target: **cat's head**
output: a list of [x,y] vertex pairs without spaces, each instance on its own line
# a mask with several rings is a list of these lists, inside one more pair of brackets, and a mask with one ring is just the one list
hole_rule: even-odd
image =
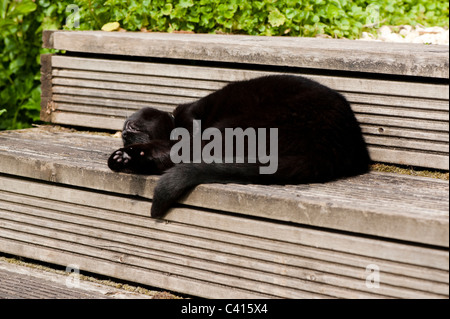
[[169,113],[147,107],[140,110],[131,115],[125,122],[122,133],[122,138],[125,147],[132,144],[140,144],[149,143],[150,141],[159,139],[168,140],[171,132],[174,128],[174,123],[173,116]]

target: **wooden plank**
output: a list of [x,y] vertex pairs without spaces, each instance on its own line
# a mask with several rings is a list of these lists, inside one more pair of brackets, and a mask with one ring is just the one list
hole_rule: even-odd
[[425,131],[417,129],[410,129],[393,127],[373,125],[365,125],[361,125],[361,129],[364,135],[375,135],[380,136],[399,137],[403,137],[409,139],[426,140],[440,142],[449,142],[449,135],[445,132],[429,131]]
[[370,136],[365,136],[366,143],[372,146],[377,145],[382,146],[386,148],[392,147],[396,148],[400,148],[404,150],[417,150],[425,152],[426,151],[436,152],[442,155],[448,156],[449,150],[449,144],[445,142],[435,142],[415,140],[400,138],[396,138],[381,136]]
[[[395,146],[403,148],[405,144],[401,139],[396,140],[391,137],[385,140],[383,139],[377,144],[370,144],[368,148],[373,161],[422,167],[428,167],[445,170],[449,170],[448,144],[445,140],[443,144],[429,142],[425,143],[421,141],[409,140],[406,144],[415,146],[416,150],[412,149],[406,150],[386,148],[386,140],[392,144],[396,142]],[[85,114],[70,112],[53,112],[51,116],[51,121],[55,123],[70,125],[86,126],[91,127],[107,129],[121,130],[123,126],[123,122],[126,116],[131,114],[134,110],[125,110],[122,112],[105,112],[107,115],[112,114],[112,116],[102,116]],[[428,138],[432,140],[436,138],[443,140],[448,139],[447,133],[406,130],[397,129],[384,126],[362,125],[363,132],[370,132],[374,134],[379,134],[381,128],[383,134],[397,136],[412,136],[427,139]],[[423,151],[431,148],[434,151],[439,150],[442,154],[434,154],[426,153]],[[374,143],[378,138],[365,135],[368,143]],[[78,106],[63,105],[62,109],[76,109]]]
[[[54,98],[53,108],[59,110],[49,118],[56,123],[119,130],[123,127],[118,118],[124,118],[140,107],[148,106],[170,111],[178,104],[192,101],[224,85],[227,81],[251,78],[276,72],[265,72],[231,69],[199,67],[116,61],[54,56],[52,63],[61,68],[54,69]],[[420,165],[441,169],[448,169],[447,159],[438,154],[431,154],[428,161],[424,151],[448,153],[448,105],[448,91],[444,85],[438,85],[365,79],[305,75],[341,91],[351,102],[363,129],[370,144],[371,151],[377,161],[410,165]],[[81,84],[77,83],[77,75],[86,80]],[[110,110],[102,106],[118,108]],[[118,72],[126,72],[123,76]],[[118,82],[122,78],[125,83]],[[147,94],[142,91],[153,92]]]
[[53,85],[83,88],[101,89],[105,89],[117,91],[122,91],[121,93],[125,95],[129,92],[149,93],[161,95],[189,97],[198,99],[207,95],[212,92],[209,90],[195,89],[166,87],[158,85],[151,85],[133,84],[118,82],[95,81],[85,79],[81,82],[79,79],[61,78],[60,77],[52,79]]
[[59,94],[74,95],[94,97],[99,98],[113,98],[122,100],[126,100],[144,102],[158,103],[178,105],[178,104],[192,102],[198,99],[194,98],[175,96],[163,95],[148,93],[132,92],[134,93],[126,93],[118,91],[110,90],[95,89],[85,88],[67,87],[63,86],[53,86],[53,94]]
[[[137,103],[130,106],[128,103],[116,103],[117,107],[107,107],[100,105],[98,106],[94,104],[87,105],[83,102],[91,98],[71,96],[65,96],[63,97],[58,97],[59,102],[55,102],[56,111],[61,112],[67,111],[67,112],[83,114],[86,118],[87,127],[94,124],[90,122],[89,117],[104,117],[113,116],[122,118],[124,122],[124,119],[140,108],[139,107],[150,106],[150,104],[145,105]],[[394,127],[388,127],[384,125],[379,126],[373,125],[366,125],[362,124],[363,132],[378,136],[391,137],[403,137],[407,141],[411,140],[412,143],[418,142],[414,140],[429,140],[430,145],[434,144],[448,146],[448,134],[444,132],[434,131],[428,131],[417,129],[401,129]],[[169,112],[173,111],[174,107],[169,105],[151,104],[151,106],[163,111]],[[108,127],[108,122],[105,128],[116,129],[121,129],[122,125]],[[385,124],[390,118],[386,117],[384,122],[379,124]],[[423,146],[420,149],[427,149],[425,141]],[[91,103],[95,103],[93,100]],[[388,146],[389,144],[384,145]]]
[[[136,109],[122,109],[86,106],[77,104],[61,103],[56,103],[58,112],[53,113],[52,118],[55,122],[62,124],[86,126],[87,125],[92,127],[109,129],[113,128],[120,130],[126,117],[130,116]],[[365,139],[369,146],[374,146],[378,145],[385,148],[394,147],[403,149],[424,151],[438,152],[444,155],[449,154],[449,146],[447,141],[439,141],[435,142],[433,139],[430,141],[411,137],[405,138],[395,138],[397,137],[379,133],[379,127],[376,130],[372,130],[376,135],[365,135]],[[448,140],[448,135],[444,133],[440,133],[434,134],[429,132],[413,131],[418,135],[427,137],[445,136]],[[109,123],[112,121],[116,122],[114,126]],[[66,113],[62,111],[71,112]]]
[[[210,89],[224,85],[223,81],[205,81],[206,73],[212,71],[195,67],[182,66],[182,71],[169,65],[144,64],[152,76],[130,74],[125,82],[132,83],[143,81],[147,83],[155,83],[162,78],[165,86],[171,83],[174,87],[157,86],[158,92],[174,94],[181,96],[143,95],[140,90],[155,90],[154,86],[137,85],[125,86],[112,80],[119,77],[120,73],[104,73],[111,65],[110,61],[67,57],[54,57],[56,65],[74,68],[87,67],[90,71],[72,69],[55,71],[69,76],[69,78],[55,78],[56,83],[77,85],[74,81],[77,75],[87,77],[94,74],[99,80],[106,77],[109,81],[83,83],[84,89],[78,89],[74,87],[55,87],[55,91],[72,94],[55,94],[60,100],[54,106],[61,111],[70,111],[70,114],[57,113],[51,119],[57,123],[96,127],[108,129],[121,129],[122,123],[113,117],[111,124],[107,124],[111,116],[124,118],[132,112],[123,111],[123,106],[128,104],[125,99],[130,100],[132,110],[145,105],[169,111],[177,104],[192,101],[192,93],[199,97],[211,91],[197,91],[197,83]],[[358,113],[363,129],[384,139],[368,137],[375,146],[381,146],[376,152],[377,161],[390,162],[396,158],[388,149],[386,156],[382,157],[382,151],[388,146],[405,148],[403,142],[395,137],[409,137],[414,139],[405,144],[413,145],[413,149],[447,152],[446,144],[439,150],[440,142],[449,140],[445,132],[448,128],[448,100],[429,100],[403,97],[395,98],[391,96],[342,92],[351,98],[354,110]],[[217,76],[222,80],[226,71],[233,79],[254,77],[265,73],[252,71],[215,69],[212,78]],[[343,85],[348,79],[336,78],[324,80],[319,76],[319,80],[332,82],[346,90],[362,87],[361,79],[351,79],[347,84]],[[142,72],[142,63],[115,61],[117,70],[136,72]],[[103,97],[121,110],[108,110],[94,106],[72,104],[76,98],[83,103],[100,103]],[[413,158],[405,164],[414,165],[421,163],[437,168],[446,169],[445,159],[438,159],[436,163]],[[117,92],[118,87],[137,91],[126,95]],[[404,94],[406,84],[402,83],[394,93]],[[379,87],[372,79],[363,89]],[[189,93],[184,89],[177,93],[177,85],[195,90]],[[89,86],[96,86],[111,90],[92,90]],[[424,92],[423,88],[413,87],[412,92]],[[390,102],[403,108],[384,106]],[[438,140],[427,145],[422,139],[434,141],[434,137]],[[449,92],[440,88],[435,92],[445,92],[445,98]],[[374,140],[386,141],[386,144],[373,143]],[[93,118],[79,113],[94,113]],[[174,78],[168,76],[183,76],[188,78]],[[391,90],[391,83],[384,88]],[[73,79],[71,84],[64,82]],[[108,117],[99,116],[100,112]],[[191,95],[190,97],[180,97],[184,95]],[[375,104],[366,105],[360,102]],[[419,158],[424,155],[416,154]],[[192,76],[195,80],[188,79]]]
[[[448,155],[443,155],[426,153],[414,152],[403,150],[389,149],[382,147],[377,146],[369,147],[369,152],[372,160],[376,162],[380,162],[404,165],[411,165],[419,167],[430,167],[443,170],[449,170],[449,159]],[[429,165],[431,161],[433,164]]]
[[215,285],[211,283],[177,276],[173,276],[168,273],[163,273],[137,266],[125,265],[120,261],[120,255],[100,249],[89,249],[92,253],[90,255],[75,253],[73,246],[65,250],[57,249],[43,245],[31,243],[24,245],[22,241],[6,238],[0,238],[0,242],[6,253],[15,253],[20,252],[20,256],[66,266],[75,264],[81,267],[81,271],[91,272],[111,277],[132,281],[138,280],[140,283],[156,287],[163,287],[168,290],[175,291],[205,298],[230,298],[230,294],[233,298],[273,298],[273,295],[266,295],[220,285]]
[[[424,168],[430,168],[444,170],[449,170],[449,160],[448,155],[443,155],[420,152],[408,150],[389,149],[374,145],[368,147],[371,158],[374,162],[386,163],[396,165],[414,166]],[[432,165],[429,165],[431,161]]]
[[378,115],[362,114],[354,114],[359,122],[360,123],[365,124],[378,125],[392,127],[392,126],[406,128],[415,128],[419,127],[423,130],[437,131],[442,132],[449,132],[449,127],[448,123],[441,121],[423,120],[407,118],[391,117],[387,117]]
[[418,109],[399,107],[394,107],[390,105],[385,106],[373,105],[362,104],[353,102],[351,106],[352,106],[352,110],[356,113],[371,114],[384,116],[389,117],[409,118],[420,119],[424,119],[431,120],[440,121],[448,123],[449,119],[449,115],[448,111],[438,111],[426,109]]
[[[147,240],[141,240],[145,246],[141,246],[140,239],[121,235],[119,233],[76,226],[74,230],[77,234],[77,243],[88,246],[112,250],[117,253],[126,254],[124,259],[130,255],[147,260],[148,266],[156,270],[161,269],[169,273],[222,284],[238,288],[244,288],[251,291],[264,293],[286,298],[305,297],[309,294],[309,298],[319,296],[323,294],[328,296],[353,298],[362,297],[371,297],[369,293],[362,291],[350,291],[351,288],[363,286],[365,281],[361,284],[360,280],[348,280],[324,274],[317,273],[317,277],[324,277],[313,281],[305,279],[298,279],[287,274],[281,275],[259,271],[258,261],[251,262],[240,257],[233,257],[243,262],[247,261],[247,265],[239,266],[230,264],[222,265],[225,260],[234,258],[226,254],[222,254],[220,262],[215,262],[201,259],[202,253],[197,257],[183,256],[162,252],[154,249],[155,245]],[[49,221],[51,230],[33,226],[25,230],[34,234],[50,235],[57,240],[70,240],[74,237],[69,233],[57,231],[60,229],[53,227],[64,227],[64,224]],[[14,218],[20,221],[16,223],[0,219],[2,226],[8,229],[24,229],[20,220],[25,220],[29,222],[32,218],[21,218],[17,214]],[[391,294],[407,296],[408,291],[387,286],[384,290]],[[418,297],[428,293],[424,292],[412,292],[409,297]],[[335,284],[343,285],[348,284],[350,289],[335,286]],[[285,265],[286,273],[290,273],[289,266]],[[212,255],[214,252],[208,254],[203,251],[203,255]],[[83,231],[87,232],[90,236],[83,235]],[[445,288],[445,284],[437,285],[439,291],[439,285]],[[31,221],[34,225],[40,221]],[[55,234],[51,234],[52,229]],[[297,269],[297,273],[302,272]]]
[[[155,85],[161,89],[166,88],[170,88],[170,94],[181,96],[202,97],[224,86],[225,82],[220,82],[201,80],[196,80],[150,76],[131,75],[112,73],[70,70],[58,69],[53,70],[53,84],[80,86],[85,87],[115,89],[118,83],[122,85],[125,83],[144,85],[144,89],[138,87],[137,91],[143,91],[144,92],[150,88],[154,88]],[[448,120],[448,101],[444,100],[435,100],[415,98],[397,97],[393,97],[389,95],[377,95],[361,93],[350,93],[343,91],[340,92],[356,107],[362,108],[366,112],[372,108],[377,112],[386,109],[391,112],[386,114],[400,114],[400,116],[409,116],[407,112],[419,112],[417,115],[413,113],[413,117],[423,118],[425,116],[421,112],[432,110],[428,116],[436,116],[429,119],[438,119]],[[69,79],[76,79],[76,82],[70,82]],[[86,78],[87,82],[79,81]],[[167,90],[160,93],[167,94]]]
[[124,100],[104,98],[87,97],[74,95],[54,94],[53,99],[58,105],[58,102],[68,102],[75,103],[79,105],[83,105],[89,107],[90,105],[107,107],[112,108],[126,109],[130,109],[134,111],[138,110],[144,107],[152,107],[169,112],[173,111],[174,107],[174,104],[169,104],[150,102],[137,102],[128,100]]
[[[141,240],[146,246],[142,246],[138,239],[115,232],[95,229],[75,225],[76,239],[78,244],[110,250],[119,253],[126,254],[124,259],[130,255],[153,260],[149,266],[157,268],[161,267],[167,272],[176,275],[178,271],[183,271],[177,275],[200,277],[214,283],[222,272],[228,273],[228,276],[237,277],[244,282],[233,280],[222,283],[237,288],[241,287],[256,292],[267,292],[280,297],[305,297],[306,293],[317,292],[330,296],[352,298],[366,298],[372,296],[372,291],[366,287],[367,292],[362,291],[366,281],[360,279],[352,280],[319,272],[308,271],[307,279],[299,280],[289,275],[290,270],[294,271],[294,267],[284,266],[286,270],[282,276],[271,273],[265,273],[255,269],[254,264],[258,267],[258,262],[250,262],[244,258],[222,254],[220,263],[203,260],[199,260],[202,256],[209,253],[200,252],[198,258],[185,257],[177,255],[166,256],[160,251],[154,249],[154,245],[146,240]],[[19,216],[9,217],[10,214],[6,212],[7,218],[17,219],[17,223],[0,219],[0,224],[7,229],[13,229],[25,231],[34,234],[50,236],[56,240],[73,240],[73,235],[53,227],[64,227],[63,223],[48,221],[50,229],[48,230],[42,227],[35,227],[35,223],[46,223],[43,221],[33,220],[27,217],[23,218]],[[435,290],[431,293],[421,290],[417,291],[394,287],[389,282],[384,281],[382,286],[374,293],[383,296],[418,298],[426,296],[431,297],[437,297],[436,290],[443,297],[448,289],[448,284],[430,283],[424,285]],[[234,259],[244,262],[248,261],[246,265],[238,267],[230,265],[222,265],[223,260]],[[182,270],[178,267],[171,266],[175,264],[189,266]],[[23,221],[34,225],[25,227]],[[302,271],[296,270],[297,277]],[[252,285],[248,280],[257,281]],[[423,284],[423,280],[416,284]],[[303,290],[301,293],[295,289]],[[212,273],[204,273],[205,270]],[[402,284],[409,280],[403,280]],[[251,270],[245,269],[250,266]]]
[[197,79],[194,81],[191,79],[187,79],[179,77],[173,77],[173,73],[166,76],[156,75],[143,75],[123,73],[100,71],[92,71],[78,70],[63,68],[54,68],[52,71],[52,77],[79,79],[98,80],[111,82],[130,83],[145,85],[154,85],[181,88],[193,88],[212,91],[222,88],[227,82],[223,82]]
[[[0,189],[8,189],[1,192],[6,201],[25,204],[31,207],[53,208],[61,212],[95,218],[119,223],[105,229],[125,232],[124,225],[138,228],[130,229],[130,234],[172,242],[198,248],[208,247],[214,250],[213,246],[208,246],[209,239],[214,238],[221,242],[219,250],[224,253],[230,253],[244,255],[255,254],[256,259],[273,262],[282,260],[290,265],[340,274],[358,278],[357,273],[372,263],[383,264],[384,273],[402,275],[407,273],[409,277],[448,283],[448,254],[439,250],[415,247],[410,245],[386,242],[319,230],[313,230],[270,222],[189,209],[176,209],[168,215],[165,223],[157,223],[148,218],[148,212],[151,204],[145,200],[109,194],[97,193],[82,189],[75,190],[53,185],[47,185],[37,182],[32,182],[4,176],[0,176]],[[177,240],[172,234],[182,234],[187,235]],[[56,219],[67,220],[61,215],[55,215]],[[192,225],[188,230],[181,225]],[[39,198],[35,197],[36,191],[40,194]],[[273,233],[277,233],[277,238],[273,239]],[[261,252],[254,249],[264,247]],[[143,230],[143,226],[152,228]],[[355,265],[358,271],[350,267]],[[193,227],[196,231],[193,238]],[[324,261],[318,265],[316,261]],[[389,261],[392,257],[395,261]]]
[[[53,68],[53,78],[61,77],[65,78],[84,79],[105,81],[112,82],[119,81],[122,83],[136,83],[140,84],[164,86],[170,87],[175,90],[180,87],[185,88],[193,88],[214,91],[219,89],[229,82],[195,79],[187,79],[179,77],[174,77],[151,75],[142,75],[123,73],[117,73],[102,71],[89,71]],[[430,110],[441,111],[448,116],[448,110],[449,108],[447,100],[437,100],[423,99],[416,97],[412,98],[396,96],[395,98],[388,95],[381,95],[365,94],[364,92],[356,93],[342,92],[348,100],[354,104],[362,104],[366,106],[372,105],[389,106],[395,106],[423,110]],[[206,69],[205,71],[204,78],[208,78]],[[274,74],[277,72],[272,72],[269,74]],[[187,76],[181,74],[178,76]],[[359,87],[353,87],[355,90]]]
[[[152,76],[161,76],[173,78],[218,81],[224,83],[233,81],[246,80],[261,76],[273,74],[280,74],[280,72],[257,71],[241,69],[209,67],[168,64],[121,61],[115,61],[98,59],[69,57],[63,56],[53,56],[52,60],[52,64],[54,68],[111,72]],[[300,72],[295,74],[302,75],[339,91],[350,92],[361,92],[375,94],[382,94],[449,100],[448,84],[435,84],[400,81],[378,80],[369,79],[355,76],[354,78],[350,77],[325,76],[310,74],[304,74]]]
[[378,94],[366,94],[363,92],[359,93],[345,92],[341,92],[351,104],[362,104],[366,105],[390,107],[395,108],[397,107],[410,109],[440,111],[448,114],[449,108],[449,103],[448,99],[436,99],[430,98],[394,96],[388,94],[384,95],[382,93]]
[[[106,119],[111,116],[121,118],[122,124],[128,116],[132,115],[132,114],[138,110],[134,108],[127,108],[128,105],[124,103],[121,108],[114,108],[102,106],[97,106],[81,104],[59,102],[55,103],[56,107],[56,111],[59,113],[64,113],[68,112],[73,113],[78,113],[85,116],[90,117],[102,117]],[[106,129],[111,128],[108,122]],[[91,125],[95,128],[94,123],[90,123],[89,127]],[[72,124],[77,126],[77,121]],[[67,115],[70,116],[70,114]]]
[[40,58],[41,60],[41,108],[40,117],[42,121],[50,121],[50,115],[53,110],[53,103],[52,96],[53,92],[52,85],[52,54],[42,54]]
[[449,79],[448,46],[427,46],[415,44],[371,42],[364,42],[344,40],[290,37],[260,37],[236,35],[182,34],[128,32],[124,33],[93,31],[55,31],[43,33],[44,43],[50,48],[75,52],[124,55],[196,60],[284,66],[374,73],[443,78]]
[[[53,210],[44,209],[49,201],[44,199],[44,204],[34,197],[26,198],[5,194],[6,203],[0,203],[3,209],[2,218],[4,228],[18,230],[23,229],[23,223],[37,228],[27,229],[27,233],[51,235],[56,240],[70,241],[71,233],[79,234],[76,241],[91,247],[99,247],[125,254],[124,260],[130,255],[161,260],[166,264],[176,264],[184,258],[196,258],[188,263],[190,268],[183,275],[188,276],[192,268],[200,267],[218,273],[228,273],[240,277],[262,281],[266,273],[276,271],[275,263],[287,263],[278,270],[279,275],[289,276],[285,280],[279,279],[283,286],[311,291],[324,289],[325,293],[341,297],[369,297],[364,293],[371,293],[396,297],[424,297],[429,292],[445,295],[448,290],[448,273],[442,273],[445,284],[423,280],[422,275],[424,270],[416,269],[407,264],[403,266],[398,263],[391,263],[399,270],[403,267],[407,268],[397,276],[388,273],[389,264],[382,260],[365,260],[369,263],[377,263],[383,271],[383,282],[381,288],[374,291],[365,287],[365,267],[359,268],[343,267],[338,264],[331,266],[329,261],[319,261],[321,252],[308,262],[313,268],[296,269],[294,265],[299,261],[305,267],[305,260],[300,259],[296,261],[287,255],[281,255],[276,245],[286,246],[286,242],[268,244],[266,240],[257,239],[255,246],[263,251],[244,250],[249,240],[240,237],[233,223],[227,223],[232,232],[225,238],[236,237],[236,241],[241,244],[235,246],[227,244],[227,239],[221,239],[215,249],[212,240],[224,230],[216,229],[209,234],[203,235],[194,230],[196,223],[185,225],[188,220],[195,221],[191,217],[184,220],[184,224],[172,223],[167,224],[155,223],[147,218],[138,218],[129,215],[129,211],[123,215],[100,210],[96,208],[86,209],[86,205],[80,206],[59,201],[50,203]],[[258,230],[259,234],[271,234],[279,232],[275,225],[265,222],[262,229],[254,226],[249,228]],[[172,244],[175,229],[182,230],[187,237],[178,239]],[[272,263],[259,261],[266,249],[276,249],[265,257]],[[245,275],[245,269],[232,269],[236,262],[241,267],[251,267],[252,271]],[[204,239],[195,243],[195,239],[190,237],[193,232]],[[308,248],[303,246],[291,249],[297,254]],[[189,214],[189,209],[174,215],[184,217]],[[272,284],[277,282],[277,276],[266,278]],[[195,218],[212,226],[208,218],[201,218]],[[71,193],[60,188],[52,193]],[[329,273],[319,271],[321,267],[329,267]],[[13,201],[20,202],[19,207],[7,203]],[[230,269],[222,267],[215,263],[226,263]],[[354,260],[364,260],[363,256],[354,256]],[[262,230],[272,226],[272,231],[268,233]],[[282,226],[301,232],[300,228]],[[416,273],[416,277],[404,277],[405,273],[409,275]],[[154,237],[157,241],[144,239],[149,236]],[[295,278],[302,278],[307,281],[296,282]],[[336,276],[336,268],[344,277]],[[338,287],[353,289],[357,291],[342,290]],[[101,203],[106,202],[99,197],[96,202]],[[237,224],[241,224],[242,218],[237,218]],[[424,272],[432,273],[437,271],[430,269]],[[80,194],[78,198],[83,198],[86,203],[85,196]],[[314,238],[324,238],[318,233]],[[329,255],[336,255],[335,251],[330,251]],[[208,246],[215,251],[205,250]],[[346,279],[350,276],[357,280]],[[404,290],[403,286],[413,290]],[[90,202],[90,207],[97,205]],[[41,229],[49,227],[54,230]],[[142,229],[147,226],[153,229]],[[256,291],[260,291],[260,283]],[[195,246],[202,247],[200,251]],[[352,260],[347,256],[347,262]],[[82,216],[89,216],[88,220]],[[271,289],[272,293],[277,290]]]
[[[78,113],[66,112],[53,112],[51,115],[51,122],[65,125],[85,127],[92,127],[100,129],[113,130],[122,130],[124,122],[124,116],[95,116]],[[129,110],[123,113],[125,114],[129,114]]]
[[[229,211],[245,215],[360,233],[377,236],[448,247],[448,182],[435,180],[396,175],[371,174],[324,184],[290,186],[214,185],[199,185],[182,203],[199,207]],[[87,188],[152,198],[154,186],[159,177],[112,173],[106,166],[106,161],[110,153],[121,145],[120,139],[80,134],[70,134],[64,133],[54,134],[40,130],[0,132],[0,172]]]
[[[232,288],[240,288],[254,292],[258,292],[284,298],[318,298],[327,294],[317,294],[309,292],[281,286],[279,282],[272,285],[264,283],[260,281],[236,277],[224,274],[211,272],[201,269],[196,269],[195,259],[189,260],[189,264],[184,266],[177,265],[172,262],[175,260],[168,260],[160,257],[162,261],[149,258],[145,258],[136,255],[136,247],[132,247],[114,242],[97,239],[93,240],[87,236],[56,232],[52,229],[39,228],[31,225],[27,225],[6,221],[0,218],[0,229],[8,239],[14,239],[24,241],[29,240],[54,249],[69,250],[74,250],[92,257],[102,257],[114,254],[125,264],[147,268],[154,271],[163,270],[167,273],[180,277],[181,276],[196,280],[202,280],[222,285],[226,285]],[[147,251],[147,256],[155,253]],[[327,287],[330,291],[334,290],[333,287]],[[108,249],[109,245],[114,245],[112,249]],[[104,234],[103,232],[95,235],[100,236]],[[272,275],[273,279],[276,279],[277,275]],[[245,272],[243,267],[240,272]],[[19,231],[14,232],[15,229]]]

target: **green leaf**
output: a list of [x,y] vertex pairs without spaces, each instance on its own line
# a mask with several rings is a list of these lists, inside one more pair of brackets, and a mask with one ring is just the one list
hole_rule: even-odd
[[311,21],[315,24],[319,22],[320,22],[320,17],[318,15],[314,15],[313,17],[312,15]]
[[278,27],[282,25],[286,22],[286,17],[277,9],[275,9],[271,11],[269,15],[269,23],[274,27]]
[[297,14],[298,16],[299,11],[295,9],[291,8],[288,8],[287,10],[286,8],[285,15],[288,20],[292,20]]
[[120,27],[120,23],[118,22],[112,22],[110,23],[104,24],[101,29],[103,30],[101,31],[108,31],[106,32],[117,31]]
[[34,11],[36,10],[37,6],[35,3],[30,0],[25,0],[22,2],[20,2],[13,6],[13,8],[11,12],[10,11],[10,16],[24,15]]
[[173,7],[173,5],[169,3],[167,4],[165,4],[165,5],[161,11],[162,14],[165,15],[170,15],[172,11]]
[[10,19],[3,19],[5,20],[0,20],[0,34],[3,34],[1,35],[6,36],[6,32],[8,31],[10,27],[14,26],[16,24],[14,20]]
[[326,11],[327,13],[327,17],[331,19],[339,16],[340,12],[339,8],[331,4],[330,3],[327,7]]
[[182,8],[186,8],[194,6],[194,4],[193,0],[180,0],[179,5]]
[[21,67],[26,63],[26,57],[24,56],[19,56],[19,57],[12,61],[9,66],[9,69],[14,73]]

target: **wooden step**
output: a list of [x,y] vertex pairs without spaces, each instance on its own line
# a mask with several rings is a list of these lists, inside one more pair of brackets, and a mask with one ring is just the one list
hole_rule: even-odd
[[[449,298],[449,182],[444,180],[376,172],[323,184],[272,186],[225,184],[206,184],[198,186],[178,203],[162,221],[150,218],[151,201],[158,176],[132,175],[112,172],[106,165],[109,155],[122,146],[121,140],[108,133],[91,133],[48,126],[32,129],[0,132],[0,252],[63,265],[77,265],[81,270],[207,298]],[[448,47],[297,38],[236,36],[44,31],[44,47],[67,51],[67,55],[42,55],[42,119],[53,123],[120,131],[125,117],[143,107],[149,106],[170,112],[179,104],[200,98],[230,82],[269,74],[290,73],[308,77],[338,90],[349,100],[360,123],[373,160],[449,170]]]
[[[0,245],[3,252],[63,265],[76,264],[83,271],[92,272],[197,296],[215,298],[448,298],[448,181],[372,172],[360,177],[324,184],[289,186],[200,185],[182,201],[181,205],[172,210],[162,222],[149,218],[153,189],[158,177],[112,173],[105,164],[109,154],[122,143],[111,135],[61,131],[50,126],[26,130],[0,132]],[[381,276],[378,288],[370,281],[375,271]]]
[[149,57],[241,63],[263,65],[285,66],[318,69],[404,75],[426,77],[449,78],[448,46],[430,46],[418,44],[363,42],[347,40],[289,37],[274,37],[231,35],[157,33],[128,32],[124,33],[93,31],[45,31],[43,36],[44,42],[44,47],[75,52],[129,56]]
[[[401,175],[371,172],[365,175],[324,184],[277,186],[218,184],[198,186],[182,203],[187,205],[279,221],[288,222],[402,240],[447,247],[449,243],[448,218],[448,182],[439,180]],[[106,164],[107,159],[112,152],[121,146],[121,139],[107,136],[61,132],[55,133],[44,128],[18,131],[0,132],[0,145],[1,173],[14,175],[85,188],[128,195],[137,195],[151,200],[158,177],[115,173],[109,170]]]
[[286,73],[299,75],[315,80],[340,92],[349,100],[363,131],[373,161],[449,170],[449,139],[448,47],[409,44],[373,43],[340,40],[300,38],[136,33],[74,32],[54,31],[43,34],[46,47],[69,51],[67,55],[42,56],[42,119],[53,123],[114,130],[120,130],[126,117],[142,107],[151,107],[170,112],[179,104],[195,101],[233,81],[249,79],[265,75]]

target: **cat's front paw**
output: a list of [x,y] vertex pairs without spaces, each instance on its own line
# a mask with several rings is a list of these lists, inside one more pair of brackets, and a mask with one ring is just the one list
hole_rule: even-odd
[[145,145],[133,145],[118,150],[113,153],[108,160],[108,165],[111,170],[118,172],[130,173],[143,174],[152,174],[156,172],[154,160],[152,156],[147,153],[149,153]]
[[111,170],[118,172],[134,173],[138,173],[137,168],[142,165],[146,165],[142,163],[144,159],[144,152],[135,147],[126,147],[128,148],[123,148],[116,151],[111,155],[108,161],[108,165]]
[[108,165],[111,170],[119,172],[123,172],[128,170],[131,166],[132,159],[131,155],[127,153],[125,149],[120,149],[116,151],[110,156],[110,157],[108,161]]

